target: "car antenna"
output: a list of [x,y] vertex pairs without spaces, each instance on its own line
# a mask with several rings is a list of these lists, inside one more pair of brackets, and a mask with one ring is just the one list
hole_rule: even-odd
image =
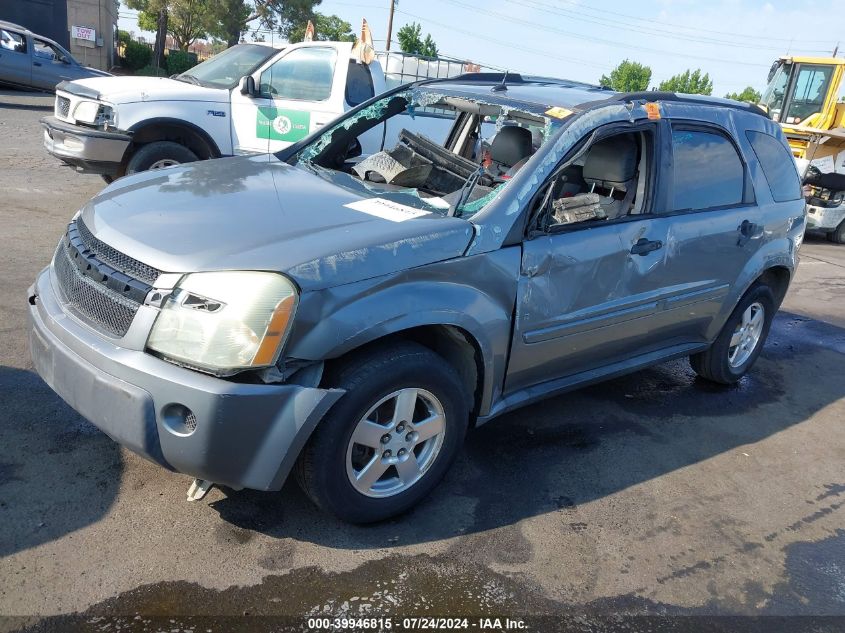
[[501,83],[495,86],[490,90],[494,92],[507,91],[507,86],[506,82],[508,77],[509,70],[505,70],[503,78]]

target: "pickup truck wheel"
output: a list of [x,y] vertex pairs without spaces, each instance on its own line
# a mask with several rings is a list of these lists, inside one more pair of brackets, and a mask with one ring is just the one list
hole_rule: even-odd
[[415,506],[438,484],[455,458],[464,438],[468,421],[467,399],[461,387],[462,382],[454,368],[436,353],[416,343],[402,343],[365,355],[359,355],[343,365],[328,382],[331,386],[345,389],[346,393],[318,426],[298,459],[296,470],[297,479],[304,492],[321,508],[348,522],[367,523],[389,518]]
[[701,377],[720,384],[732,384],[738,381],[753,365],[760,353],[767,337],[775,310],[775,301],[771,289],[764,284],[758,283],[749,289],[728,319],[719,335],[709,349],[703,352],[690,356],[690,363],[694,371]]
[[141,146],[132,156],[127,164],[126,173],[130,174],[173,166],[198,160],[197,155],[187,148],[177,143],[168,141],[158,141]]
[[845,244],[845,220],[843,220],[835,229],[827,234],[828,240],[834,243],[841,244]]

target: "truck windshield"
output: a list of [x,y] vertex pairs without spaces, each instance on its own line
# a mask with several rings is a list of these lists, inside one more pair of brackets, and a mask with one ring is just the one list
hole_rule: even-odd
[[250,74],[261,64],[280,51],[280,49],[258,44],[238,44],[212,57],[178,76],[177,79],[183,79],[192,83],[220,88],[233,88],[243,76]]
[[469,217],[500,196],[512,178],[553,135],[561,126],[563,119],[549,116],[548,112],[564,111],[564,119],[572,113],[564,109],[512,101],[494,94],[480,98],[438,87],[421,87],[396,92],[342,118],[290,157],[287,161],[366,198],[361,204],[395,204],[428,212]]
[[768,84],[762,96],[761,105],[764,106],[772,120],[779,122],[786,94],[786,91],[793,66],[791,63],[782,63],[777,68],[774,74]]

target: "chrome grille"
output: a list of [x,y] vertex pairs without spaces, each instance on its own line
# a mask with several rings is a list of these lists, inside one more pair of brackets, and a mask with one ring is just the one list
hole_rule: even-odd
[[62,293],[66,302],[82,317],[96,327],[117,337],[123,337],[128,330],[140,305],[129,299],[83,275],[71,259],[68,250],[67,240],[63,239],[56,252],[54,259],[54,269]]
[[80,236],[86,248],[90,250],[97,258],[118,270],[130,276],[152,285],[162,272],[154,268],[124,254],[111,247],[94,237],[80,217],[75,223]]
[[67,97],[57,96],[56,100],[55,109],[55,113],[57,117],[66,118],[69,116],[70,101]]

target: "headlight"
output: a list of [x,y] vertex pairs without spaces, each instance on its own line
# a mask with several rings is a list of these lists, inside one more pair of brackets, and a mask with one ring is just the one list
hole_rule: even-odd
[[74,119],[79,122],[100,126],[109,125],[114,125],[114,112],[112,107],[91,101],[82,101],[74,107],[73,115]]
[[233,271],[190,274],[182,278],[158,315],[146,346],[168,359],[220,375],[231,374],[243,369],[272,366],[278,358],[290,327],[297,302],[297,292],[292,283],[280,274],[264,272]]

